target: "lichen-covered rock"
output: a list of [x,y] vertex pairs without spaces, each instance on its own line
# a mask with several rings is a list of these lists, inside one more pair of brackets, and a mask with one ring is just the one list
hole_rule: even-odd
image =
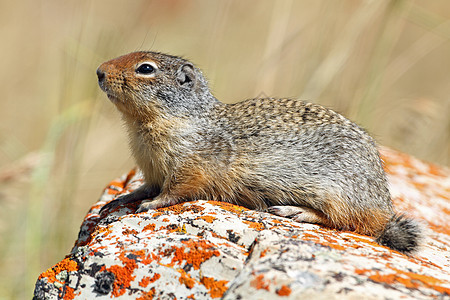
[[394,204],[397,210],[408,213],[421,221],[427,229],[423,247],[416,255],[409,257],[374,243],[372,238],[349,232],[338,231],[311,224],[301,224],[287,219],[225,203],[210,201],[195,201],[134,215],[137,204],[117,208],[108,215],[99,216],[98,212],[103,205],[120,194],[128,192],[142,184],[142,175],[133,171],[120,179],[112,182],[100,199],[91,209],[83,222],[78,239],[71,253],[63,260],[39,276],[34,293],[35,299],[105,299],[114,298],[161,299],[207,299],[214,298],[235,299],[359,299],[409,299],[445,298],[450,295],[450,236],[449,225],[450,203],[450,170],[434,166],[389,149],[382,150],[390,181]]

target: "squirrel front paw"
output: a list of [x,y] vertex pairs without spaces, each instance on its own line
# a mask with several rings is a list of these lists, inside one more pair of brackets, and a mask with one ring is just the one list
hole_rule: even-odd
[[159,208],[153,203],[157,201],[145,200],[141,202],[141,203],[136,211],[136,213],[138,213],[145,212],[149,210]]
[[145,212],[152,209],[156,209],[164,207],[166,207],[180,203],[180,202],[177,198],[173,198],[168,196],[162,195],[161,195],[152,200],[146,200],[142,201],[139,207],[136,212],[137,213]]

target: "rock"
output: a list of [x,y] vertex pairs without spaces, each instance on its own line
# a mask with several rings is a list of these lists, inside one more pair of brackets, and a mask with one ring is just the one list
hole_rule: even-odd
[[194,201],[134,215],[137,204],[117,208],[108,215],[98,216],[99,209],[118,195],[133,190],[142,184],[142,175],[133,171],[108,186],[99,200],[91,209],[83,221],[75,246],[66,258],[40,275],[34,291],[34,299],[107,299],[111,298],[164,299],[208,299],[212,298],[235,299],[401,299],[447,298],[450,294],[450,236],[449,225],[450,203],[450,170],[423,162],[406,155],[383,147],[382,152],[391,185],[394,204],[397,211],[406,212],[423,223],[427,236],[420,251],[410,257],[376,244],[371,237],[330,229],[316,225],[296,223],[291,220],[225,203],[210,201]]

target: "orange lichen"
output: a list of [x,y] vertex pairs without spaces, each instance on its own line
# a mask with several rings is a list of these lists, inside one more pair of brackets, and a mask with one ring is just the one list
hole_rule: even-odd
[[428,164],[428,170],[429,174],[436,176],[443,177],[447,176],[442,172],[442,168],[436,165],[432,164]]
[[182,226],[178,226],[174,224],[168,224],[170,225],[160,227],[160,230],[167,230],[167,233],[178,232],[186,233],[186,229],[184,223]]
[[242,222],[248,225],[249,225],[250,228],[255,229],[259,231],[264,230],[265,228],[263,224],[259,222],[255,221],[253,221],[243,220]]
[[396,282],[403,284],[405,287],[410,288],[418,288],[420,285],[416,282],[412,281],[408,278],[405,278],[396,274],[389,274],[383,275],[378,273],[370,276],[369,277],[372,281],[385,283],[390,284],[392,284]]
[[160,277],[161,279],[161,275],[159,273],[155,273],[153,277],[150,279],[150,283],[152,283],[159,279]]
[[354,272],[359,275],[362,275],[366,273],[372,271],[369,269],[355,269]]
[[115,180],[111,181],[109,185],[106,189],[108,194],[118,194],[123,193],[124,188],[128,185],[136,174],[136,170],[134,169],[132,169],[127,175],[127,177],[123,180]]
[[53,283],[53,282],[57,281],[56,277],[60,272],[65,271],[69,272],[72,271],[77,271],[78,267],[77,263],[69,258],[65,258],[54,266],[41,274],[38,279],[41,279],[45,277],[49,283]]
[[375,275],[370,276],[369,278],[374,281],[384,282],[389,283],[390,280],[396,281],[404,285],[409,288],[417,288],[424,285],[437,291],[441,293],[446,293],[450,295],[450,289],[443,287],[438,284],[445,283],[440,280],[430,276],[409,272],[404,271],[393,268],[391,269],[396,272],[393,277],[384,277],[381,275],[378,277]]
[[138,234],[138,231],[134,229],[126,229],[122,231],[122,234],[125,235],[133,234],[134,235]]
[[154,218],[156,218],[164,214],[160,211],[157,211],[153,213],[152,216]]
[[162,253],[166,256],[169,254],[173,253],[173,257],[171,262],[171,266],[177,263],[181,264],[185,260],[187,264],[191,264],[197,271],[200,267],[201,263],[207,260],[213,256],[219,256],[220,252],[216,249],[214,245],[204,240],[200,240],[198,241],[190,239],[182,242],[187,247],[179,247],[173,246],[169,249],[167,249]]
[[336,243],[323,243],[324,245],[337,250],[345,250],[349,247],[345,247],[340,245]]
[[[312,241],[318,244],[329,247],[333,249],[340,250],[346,250],[349,248],[359,248],[363,245],[371,245],[377,247],[383,247],[378,244],[366,236],[363,236],[353,232],[348,232],[352,234],[352,238],[340,235],[347,232],[343,231],[334,233],[332,233],[336,230],[327,228],[322,228],[320,232],[320,236],[304,232],[301,237],[306,240]],[[339,237],[339,239],[335,239],[334,237]]]
[[108,227],[97,227],[93,235],[95,236],[100,235],[100,234],[105,232],[107,233],[111,233],[111,229]]
[[418,190],[421,190],[426,189],[428,185],[427,183],[417,182],[412,181],[411,184],[415,186],[414,187]]
[[150,277],[146,276],[147,277],[143,277],[141,281],[137,284],[140,286],[145,288],[146,287],[147,287],[150,282]]
[[285,285],[281,285],[283,286],[281,288],[277,290],[277,294],[280,296],[288,296],[290,295],[292,291],[290,290],[292,289]]
[[160,259],[160,257],[156,255],[156,254],[152,252],[151,255],[153,260],[155,260],[159,261]]
[[150,278],[149,276],[143,277],[141,281],[137,284],[139,284],[139,286],[144,287],[144,288],[148,286],[148,284],[152,283],[159,279],[162,276],[158,273],[155,273],[153,277]]
[[317,240],[319,239],[317,235],[314,235],[306,232],[304,233],[303,233],[302,237],[307,240],[315,241],[319,241]]
[[382,274],[378,271],[367,269],[358,269],[354,271],[358,274],[361,275],[368,273],[374,273],[368,276],[369,279],[375,282],[392,285],[392,284],[399,283],[403,285],[408,288],[418,289],[423,286],[431,288],[441,293],[450,295],[450,289],[439,285],[445,283],[440,280],[436,278],[429,276],[400,270],[392,267],[389,265],[391,271],[396,272],[389,274]]
[[107,193],[110,195],[115,195],[119,193],[120,193],[121,189],[122,191],[124,187],[124,182],[120,181],[112,181],[106,189]]
[[412,257],[408,257],[408,260],[416,264],[421,264],[427,266],[431,266],[435,268],[441,269],[442,271],[442,266],[436,264],[430,261],[423,258],[417,256],[415,257],[410,256]]
[[265,280],[263,274],[260,274],[254,279],[250,282],[250,285],[255,288],[258,289],[264,289],[268,291],[269,291],[269,281]]
[[190,289],[195,285],[196,281],[189,275],[191,274],[187,274],[184,270],[180,270],[181,275],[179,279],[179,281],[180,283],[185,285],[186,287]]
[[161,258],[152,252],[146,256],[145,253],[140,253],[135,255],[138,255],[142,264],[147,265],[154,261],[160,261]]
[[[225,237],[221,235],[220,235],[215,232],[210,232],[211,235],[213,235],[211,236],[219,239],[223,239]],[[198,236],[202,236],[202,232],[198,232],[197,235]],[[226,242],[225,244],[227,244]]]
[[214,278],[208,277],[202,277],[201,282],[209,291],[210,294],[212,298],[221,298],[227,289],[226,284],[229,282],[225,280],[220,280],[216,281]]
[[265,256],[269,249],[267,248],[265,249],[261,252],[260,257],[261,258]]
[[152,288],[151,290],[147,292],[143,292],[141,296],[135,299],[138,300],[152,300],[154,297],[156,292],[155,288]]
[[209,223],[212,223],[215,219],[216,221],[216,218],[212,216],[200,216],[199,218]]
[[[376,243],[374,240],[369,237],[365,236],[360,236],[359,234],[353,233],[351,234],[353,234],[351,238],[345,237],[344,239],[349,241],[350,242],[362,243],[370,245],[377,247],[380,247],[380,244]],[[359,247],[359,245],[356,246]],[[389,249],[388,247],[387,249]]]
[[447,224],[441,225],[435,224],[431,222],[429,222],[428,225],[429,228],[436,232],[443,233],[450,236],[450,228]]
[[137,267],[136,260],[126,257],[124,253],[120,253],[119,258],[125,266],[114,265],[105,269],[111,272],[115,275],[115,279],[113,284],[113,288],[112,295],[116,297],[123,295],[126,291],[126,289],[130,287],[131,282],[134,280],[135,276],[132,275],[134,271]]
[[66,300],[70,300],[74,299],[75,296],[74,289],[68,286],[66,286],[65,289],[64,295],[63,299]]
[[182,203],[159,209],[161,211],[167,212],[171,212],[176,214],[180,214],[186,212],[191,211],[195,213],[197,213],[202,212],[205,208],[201,206],[193,204],[186,206]]
[[206,201],[210,204],[221,207],[221,208],[230,212],[238,214],[238,215],[242,213],[243,211],[248,210],[247,208],[233,204],[225,202],[217,201]]
[[387,151],[383,150],[382,149],[381,157],[384,162],[385,171],[389,173],[390,169],[389,167],[391,166],[395,166],[399,165],[408,168],[413,168],[412,162],[410,156],[399,152],[396,152],[388,150]]
[[130,251],[130,253],[135,255],[137,256],[141,256],[139,257],[144,256],[145,256],[146,253],[145,250],[133,250],[135,251]]

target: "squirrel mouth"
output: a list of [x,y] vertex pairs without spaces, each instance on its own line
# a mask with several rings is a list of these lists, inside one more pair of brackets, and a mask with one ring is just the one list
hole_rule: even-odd
[[111,102],[116,103],[120,100],[115,96],[108,93],[107,92],[107,97],[109,98]]

